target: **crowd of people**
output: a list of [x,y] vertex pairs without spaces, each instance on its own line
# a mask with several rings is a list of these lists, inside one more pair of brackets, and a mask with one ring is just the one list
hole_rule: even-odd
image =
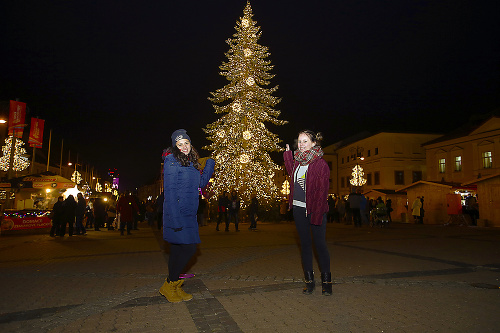
[[384,202],[382,198],[370,199],[360,193],[355,191],[346,198],[339,196],[329,196],[328,201],[329,211],[328,209],[327,219],[328,223],[342,223],[356,227],[360,227],[363,225],[368,225],[373,226],[380,225],[380,217],[384,216],[389,223],[392,222],[391,213],[393,211],[392,204],[392,200],[388,199]]
[[51,214],[52,225],[50,232],[50,237],[64,237],[67,231],[68,236],[79,235],[87,235],[87,230],[101,231],[101,227],[110,230],[119,230],[121,235],[125,234],[130,235],[132,230],[138,230],[138,223],[148,219],[152,220],[158,218],[155,216],[148,215],[148,207],[154,206],[154,202],[148,201],[147,203],[138,200],[137,196],[126,193],[119,196],[118,201],[116,196],[91,198],[85,199],[82,193],[78,193],[75,201],[74,195],[68,195],[65,200],[63,196],[59,196],[57,201],[54,205]]

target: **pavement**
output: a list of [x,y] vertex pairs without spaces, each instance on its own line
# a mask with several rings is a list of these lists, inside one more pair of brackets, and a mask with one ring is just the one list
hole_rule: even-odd
[[214,223],[200,228],[201,242],[196,256],[186,272],[197,274],[185,282],[184,289],[195,296],[193,300],[174,304],[168,302],[158,291],[167,275],[168,245],[162,240],[160,232],[143,223],[131,236],[122,236],[116,231],[88,231],[87,236],[52,238],[47,235],[1,235],[0,243],[0,332],[419,332],[500,332],[500,229],[473,227],[433,225],[393,224],[387,228],[355,227],[334,223],[327,225],[327,242],[330,250],[333,281],[333,296],[321,296],[319,269],[315,267],[317,287],[312,295],[302,295],[303,280],[297,234],[291,222],[259,223],[257,231],[250,231],[247,224],[240,224],[240,231],[216,232]]

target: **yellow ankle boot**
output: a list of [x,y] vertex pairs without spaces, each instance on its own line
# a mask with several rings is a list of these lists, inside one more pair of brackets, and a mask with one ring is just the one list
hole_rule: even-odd
[[176,283],[176,288],[177,294],[182,300],[187,301],[191,300],[193,297],[193,295],[191,294],[186,293],[182,288],[182,286],[184,282],[183,280],[179,280],[175,282]]
[[184,299],[177,293],[177,285],[178,281],[173,282],[171,281],[167,278],[162,286],[159,291],[161,295],[165,296],[169,302],[174,303],[180,302]]

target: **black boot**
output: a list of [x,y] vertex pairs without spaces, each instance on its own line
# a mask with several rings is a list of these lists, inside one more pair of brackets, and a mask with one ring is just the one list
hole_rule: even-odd
[[315,286],[314,276],[314,272],[312,271],[305,271],[304,273],[305,281],[306,285],[302,292],[305,294],[312,294],[314,290]]
[[322,289],[322,295],[328,296],[332,295],[332,287],[331,272],[326,272],[328,273],[321,273]]

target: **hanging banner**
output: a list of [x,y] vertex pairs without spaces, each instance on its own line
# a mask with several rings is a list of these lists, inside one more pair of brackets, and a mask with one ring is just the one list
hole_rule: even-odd
[[11,136],[15,132],[17,138],[22,138],[26,111],[26,103],[15,101],[10,100],[10,105],[9,122],[8,124],[9,128],[8,135]]
[[42,148],[43,140],[44,120],[32,117],[31,120],[31,124],[30,133],[28,141],[30,145],[30,147]]

